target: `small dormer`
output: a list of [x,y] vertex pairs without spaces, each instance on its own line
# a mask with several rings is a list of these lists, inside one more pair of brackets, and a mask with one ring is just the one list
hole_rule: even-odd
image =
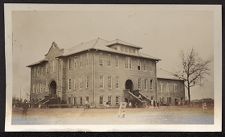
[[110,42],[109,43],[107,46],[108,47],[119,51],[124,53],[137,54],[138,54],[140,49],[142,49],[142,48],[126,42],[122,41],[118,39],[115,40]]

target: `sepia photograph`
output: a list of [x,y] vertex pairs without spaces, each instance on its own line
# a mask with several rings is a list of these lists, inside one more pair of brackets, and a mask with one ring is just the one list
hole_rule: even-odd
[[222,125],[222,26],[221,6],[215,5],[132,5],[126,4],[122,5],[112,4],[107,5],[57,4],[5,4],[5,17],[6,81],[6,131],[160,131],[164,132],[169,131],[221,131]]

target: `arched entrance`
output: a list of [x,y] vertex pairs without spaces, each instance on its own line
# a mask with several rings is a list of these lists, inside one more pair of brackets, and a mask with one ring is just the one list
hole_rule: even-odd
[[125,89],[129,89],[131,92],[133,89],[133,84],[132,80],[128,79],[125,83]]
[[56,96],[56,88],[57,86],[55,81],[52,81],[49,86],[50,95],[52,96]]

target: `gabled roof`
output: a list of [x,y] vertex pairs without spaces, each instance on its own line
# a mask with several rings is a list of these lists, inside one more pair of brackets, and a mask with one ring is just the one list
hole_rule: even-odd
[[54,42],[53,40],[52,45],[49,49],[47,53],[46,52],[45,56],[49,54],[48,53],[52,50],[51,49],[55,47],[55,48],[60,49],[57,45],[55,41]]
[[[108,41],[100,38],[96,38],[98,39],[91,40],[87,42],[83,42],[79,44],[74,46],[74,47],[68,49],[64,49],[64,53],[60,56],[58,57],[68,56],[81,52],[93,49],[103,51],[114,53],[126,55],[138,57],[146,58],[158,61],[161,59],[139,52],[138,54],[132,53],[128,53],[122,52],[118,50],[116,50],[112,48],[108,47],[108,45],[112,45],[114,43],[120,43],[128,45],[128,43],[121,41],[117,39],[118,40]],[[129,44],[130,45],[133,47],[135,45]],[[135,46],[137,47],[135,48],[141,48],[139,47]]]

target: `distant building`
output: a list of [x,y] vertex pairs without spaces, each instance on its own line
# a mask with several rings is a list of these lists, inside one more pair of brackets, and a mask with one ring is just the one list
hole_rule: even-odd
[[[85,101],[94,106],[99,107],[103,106],[105,101],[110,107],[118,106],[120,101],[125,101],[134,103],[137,102],[140,104],[153,100],[159,100],[164,101],[170,105],[174,105],[179,101],[184,100],[184,82],[180,80],[157,78],[156,64],[160,59],[144,54],[139,51],[143,48],[125,42],[117,39],[113,41],[108,41],[99,38],[79,44],[69,49],[60,49],[54,41],[44,59],[28,66],[31,68],[31,80],[30,99],[33,104],[40,102],[44,104],[48,102],[50,98],[57,98],[62,104],[62,102],[73,105],[80,106],[84,105]],[[143,97],[138,98],[138,94]]]

